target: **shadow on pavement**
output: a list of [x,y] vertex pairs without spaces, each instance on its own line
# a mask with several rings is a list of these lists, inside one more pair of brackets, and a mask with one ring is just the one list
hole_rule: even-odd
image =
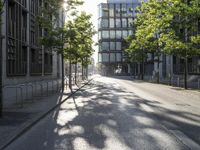
[[96,81],[90,84],[85,88],[81,90],[70,99],[67,103],[62,105],[51,117],[51,122],[48,123],[48,126],[39,134],[47,137],[45,141],[38,140],[35,149],[46,149],[51,150],[63,149],[72,150],[81,149],[79,150],[88,149],[134,149],[138,150],[145,149],[151,150],[164,149],[188,149],[166,130],[163,127],[163,125],[172,130],[179,130],[187,134],[187,136],[191,137],[198,143],[200,143],[200,116],[182,111],[173,111],[164,107],[159,101],[152,101],[138,97],[135,93],[129,92],[126,91],[114,84],[111,85]]

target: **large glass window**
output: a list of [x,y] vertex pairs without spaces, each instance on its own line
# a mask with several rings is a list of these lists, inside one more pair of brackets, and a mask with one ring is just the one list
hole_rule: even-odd
[[120,4],[116,4],[115,9],[116,14],[115,12],[116,16],[116,17],[120,17],[121,10],[120,9]]
[[116,53],[116,60],[117,62],[121,62],[122,58],[122,54],[120,53]]
[[110,39],[115,39],[116,34],[115,36],[115,30],[111,30],[110,33]]
[[127,20],[128,19],[124,18],[122,20],[122,26],[123,28],[127,28]]
[[128,18],[128,26],[129,28],[132,27],[133,19],[132,18]]
[[98,61],[101,62],[102,62],[102,54],[100,52],[98,55]]
[[98,39],[101,40],[101,31],[99,31],[98,34]]
[[114,28],[115,27],[114,23],[114,19],[112,18],[110,18],[110,28]]
[[116,37],[117,39],[121,39],[122,35],[121,31],[119,30],[117,30],[116,33]]
[[114,17],[114,5],[113,4],[109,4],[109,15],[110,17]]
[[102,39],[108,39],[109,37],[109,31],[102,31]]
[[110,53],[110,62],[115,62],[115,58],[116,59],[115,53]]
[[134,12],[134,10],[132,4],[128,4],[127,11],[128,9],[128,16],[132,17]]
[[133,35],[133,31],[131,30],[128,31],[128,36]]
[[106,4],[101,4],[101,8],[100,17],[104,16],[102,17],[108,17],[109,12],[108,7],[108,5]]
[[110,50],[115,50],[115,42],[110,42]]
[[109,62],[109,54],[107,53],[102,53],[102,62]]
[[121,50],[122,49],[122,45],[121,42],[116,42],[116,50]]
[[108,28],[109,26],[109,24],[108,19],[101,19],[101,27],[104,28]]
[[125,16],[123,17],[127,16],[127,4],[122,4],[122,11],[121,9],[122,13],[122,16]]
[[101,46],[102,50],[107,50],[108,52],[109,48],[109,42],[102,42]]
[[124,30],[123,29],[122,36],[125,40],[128,36],[128,31]]
[[116,19],[116,26],[117,28],[121,28],[121,20],[120,19]]
[[136,16],[137,14],[137,9],[138,5],[134,4],[133,7],[133,16]]

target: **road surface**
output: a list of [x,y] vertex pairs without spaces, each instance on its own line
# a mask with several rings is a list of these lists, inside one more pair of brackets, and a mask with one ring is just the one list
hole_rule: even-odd
[[27,132],[21,136],[5,150],[102,150],[185,150],[196,150],[200,149],[200,96],[199,92],[186,91],[163,85],[152,84],[139,81],[131,81],[129,77],[112,78],[104,77],[99,77],[94,79],[90,84],[86,86],[63,104],[56,110],[43,119]]

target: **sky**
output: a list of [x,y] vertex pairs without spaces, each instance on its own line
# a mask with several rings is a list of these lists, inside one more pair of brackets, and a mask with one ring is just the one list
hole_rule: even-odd
[[[98,27],[98,12],[97,5],[101,3],[108,1],[106,0],[84,0],[84,2],[83,6],[82,6],[78,8],[80,11],[84,11],[90,14],[92,14],[92,21],[96,31],[98,30],[97,25]],[[95,58],[95,63],[97,63],[98,59],[98,47],[96,46],[95,48],[94,46],[95,52],[93,56],[94,60]],[[96,43],[98,38],[97,34],[93,37],[93,39]]]

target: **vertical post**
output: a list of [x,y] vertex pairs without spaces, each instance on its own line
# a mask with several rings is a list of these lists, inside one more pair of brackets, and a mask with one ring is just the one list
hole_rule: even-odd
[[[1,31],[0,32],[0,117],[2,117],[3,113],[3,92],[2,77],[2,64],[3,66],[2,57],[2,40]],[[0,25],[0,30],[1,30],[1,26]]]
[[64,58],[63,51],[61,55],[62,63],[62,92],[64,92],[64,84],[65,86],[64,79]]
[[159,53],[157,57],[158,57],[157,70],[158,68],[157,77],[157,83],[160,83],[160,58]]
[[71,58],[69,61],[69,87],[72,92],[72,67]]
[[[2,76],[2,72],[3,74],[2,69],[3,65],[2,56],[2,51],[3,53],[2,46],[2,37],[3,39],[2,34],[2,28],[1,23],[2,25],[1,20],[2,14],[1,16],[3,9],[2,11],[3,7],[2,1],[0,1],[0,119],[2,117],[3,113],[3,91]],[[5,4],[5,1],[4,2]]]
[[142,51],[142,67],[141,72],[142,70],[141,79],[144,80],[144,66],[145,68],[144,59],[144,48]]

